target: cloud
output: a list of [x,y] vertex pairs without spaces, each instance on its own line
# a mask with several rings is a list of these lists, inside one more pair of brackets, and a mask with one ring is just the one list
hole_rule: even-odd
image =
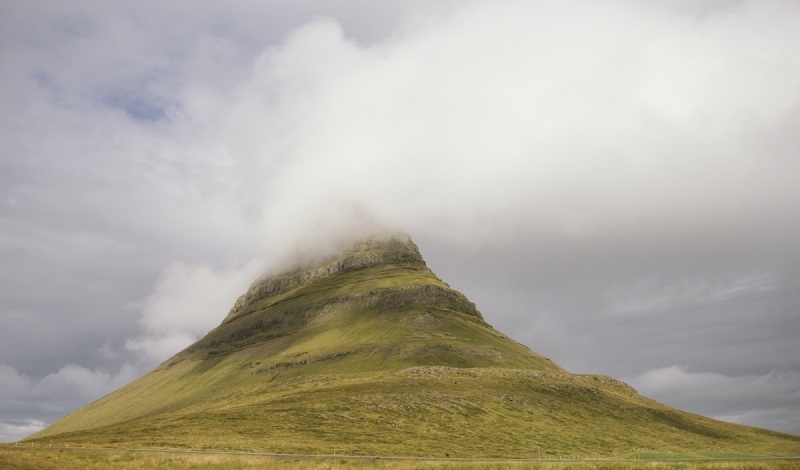
[[778,429],[796,434],[800,432],[800,389],[800,373],[793,371],[772,371],[764,375],[731,376],[713,372],[696,372],[686,367],[674,365],[650,370],[629,380],[630,384],[642,394],[677,408],[728,421],[773,429]]
[[148,362],[161,362],[203,336],[210,330],[219,324],[236,300],[258,276],[262,274],[263,262],[253,261],[239,269],[216,270],[208,265],[192,266],[177,262],[164,271],[154,291],[149,297],[142,313],[141,321],[148,335],[127,341],[126,348],[143,354]]
[[45,428],[46,427],[46,423],[36,420],[17,420],[9,422],[0,422],[0,442],[14,442],[24,437],[28,436]]
[[102,370],[91,370],[75,364],[68,364],[55,373],[47,375],[33,387],[32,392],[35,396],[46,399],[61,398],[68,395],[75,400],[86,400],[91,401],[112,391],[133,380],[138,376],[130,365],[124,365],[116,375]]
[[0,363],[0,386],[3,392],[2,396],[11,396],[19,394],[20,391],[26,389],[28,386],[28,378],[18,372],[15,368]]
[[641,280],[632,285],[626,285],[618,290],[613,288],[609,290],[607,311],[611,314],[650,314],[671,309],[679,308],[687,305],[710,304],[727,301],[749,295],[773,291],[781,286],[773,274],[766,273],[749,274],[731,279],[709,279],[709,277],[697,279],[685,277],[677,284],[670,284],[664,279],[653,279]]
[[366,219],[406,227],[409,231],[476,243],[518,232],[584,237],[674,237],[697,245],[724,234],[732,250],[755,240],[785,242],[800,231],[800,221],[786,205],[800,196],[796,182],[800,166],[791,150],[798,141],[792,132],[779,126],[800,114],[797,7],[786,3],[747,2],[703,20],[677,14],[662,5],[619,2],[560,2],[556,4],[516,2],[471,2],[433,20],[410,23],[386,41],[364,47],[346,36],[335,20],[322,19],[295,30],[280,47],[269,48],[254,64],[252,76],[234,91],[239,100],[222,113],[234,154],[248,156],[262,205],[262,241],[272,249],[288,249],[302,239],[324,240],[341,227]]

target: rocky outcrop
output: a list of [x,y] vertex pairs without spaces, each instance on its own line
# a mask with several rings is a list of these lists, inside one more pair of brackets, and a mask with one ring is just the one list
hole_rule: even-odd
[[375,236],[355,242],[336,256],[300,265],[275,275],[264,277],[254,282],[245,294],[239,297],[225,319],[226,322],[234,318],[246,305],[275,295],[313,279],[338,273],[358,270],[383,264],[400,265],[414,265],[415,267],[427,269],[417,247],[407,234],[394,234],[393,235]]
[[483,321],[482,315],[477,309],[474,303],[468,300],[466,296],[455,290],[435,285],[419,285],[415,286],[406,286],[382,290],[380,293],[376,292],[375,301],[377,307],[382,310],[404,309],[410,307],[447,309],[474,317]]

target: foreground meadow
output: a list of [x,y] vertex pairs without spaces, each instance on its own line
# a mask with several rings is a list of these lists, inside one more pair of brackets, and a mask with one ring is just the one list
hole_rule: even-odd
[[434,460],[362,459],[334,457],[322,458],[283,458],[264,456],[162,452],[15,447],[3,444],[0,448],[0,469],[8,470],[59,469],[194,469],[223,470],[246,469],[343,469],[364,468],[394,470],[417,469],[445,470],[536,469],[550,470],[585,469],[637,469],[736,470],[784,470],[800,468],[800,460],[697,461],[654,461],[640,460],[599,462],[569,461],[523,461],[456,461]]

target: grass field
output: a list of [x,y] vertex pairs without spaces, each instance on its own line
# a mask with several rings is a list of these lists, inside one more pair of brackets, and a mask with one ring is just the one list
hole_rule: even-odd
[[504,461],[474,462],[432,460],[406,460],[327,458],[311,458],[307,459],[233,455],[209,455],[178,453],[161,453],[130,451],[101,451],[70,449],[44,449],[16,448],[2,444],[0,448],[0,466],[3,470],[44,469],[165,469],[169,468],[180,469],[236,470],[241,469],[343,469],[364,468],[394,470],[418,469],[447,470],[541,469],[545,470],[592,469],[636,469],[737,470],[785,470],[799,468],[800,461],[761,460],[743,461],[653,462],[643,461],[617,462],[584,462],[580,461],[532,462]]

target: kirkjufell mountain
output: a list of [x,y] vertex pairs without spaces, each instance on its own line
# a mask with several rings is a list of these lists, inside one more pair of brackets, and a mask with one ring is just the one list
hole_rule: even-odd
[[416,245],[404,234],[359,240],[337,255],[257,280],[237,301],[220,325],[196,342],[135,381],[61,419],[27,439],[32,442],[107,447],[253,451],[280,453],[476,457],[626,456],[643,449],[697,457],[713,451],[750,455],[800,454],[800,437],[716,420],[676,410],[640,395],[626,384],[606,376],[572,374],[489,326],[475,305],[429,270]]

